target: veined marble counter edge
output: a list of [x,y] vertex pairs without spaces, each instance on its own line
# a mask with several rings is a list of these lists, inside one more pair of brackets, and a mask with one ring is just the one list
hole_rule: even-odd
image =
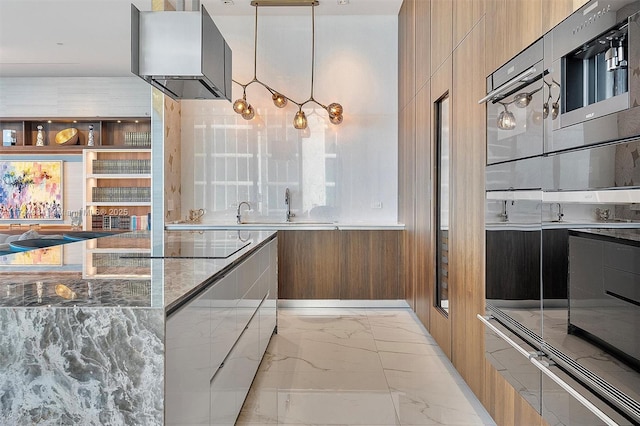
[[202,231],[211,230],[307,230],[311,231],[318,230],[405,230],[405,225],[400,223],[380,224],[352,224],[330,223],[306,223],[302,222],[296,223],[244,223],[240,224],[234,223],[191,223],[180,222],[176,223],[169,223],[165,224],[165,230],[171,231],[182,230]]

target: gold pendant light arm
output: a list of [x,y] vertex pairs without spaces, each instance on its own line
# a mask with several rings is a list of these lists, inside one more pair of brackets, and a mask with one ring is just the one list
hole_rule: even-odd
[[257,81],[257,45],[258,23],[258,6],[256,3],[255,9],[255,13],[254,34],[254,74],[253,81]]
[[[310,97],[303,102],[298,102],[269,86],[257,78],[257,53],[258,31],[258,10],[259,4],[257,0],[251,3],[255,8],[254,37],[254,74],[252,80],[245,84],[232,79],[233,82],[242,87],[243,91],[242,98],[235,101],[233,105],[233,110],[249,121],[256,115],[254,109],[246,100],[246,88],[255,82],[259,84],[271,93],[274,105],[279,108],[283,108],[290,102],[298,106],[298,111],[295,115],[293,123],[296,129],[307,129],[307,119],[305,114],[302,110],[303,106],[309,103],[314,103],[328,112],[331,123],[336,124],[340,124],[343,120],[343,109],[341,105],[337,103],[333,103],[327,106],[317,101],[314,97],[315,63],[315,6],[319,3],[314,0],[302,0],[301,4],[308,5],[312,8],[312,17],[311,78]],[[282,5],[274,3],[271,4],[265,3],[264,6],[269,6]]]

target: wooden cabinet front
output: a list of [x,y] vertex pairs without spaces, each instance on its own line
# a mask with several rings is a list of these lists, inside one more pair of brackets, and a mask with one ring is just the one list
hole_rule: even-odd
[[332,299],[355,300],[394,300],[402,297],[399,285],[401,231],[390,230],[382,231],[354,231],[321,230],[317,231],[279,231],[278,236],[278,265],[279,285],[278,294],[280,299]]

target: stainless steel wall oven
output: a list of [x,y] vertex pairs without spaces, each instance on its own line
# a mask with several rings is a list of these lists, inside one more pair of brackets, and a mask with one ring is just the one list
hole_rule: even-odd
[[[487,78],[487,96],[479,101],[486,102],[487,124],[486,206],[485,211],[486,251],[486,313],[478,317],[487,326],[486,351],[487,359],[550,424],[640,424],[640,0],[592,0]],[[558,404],[569,392],[575,404]]]

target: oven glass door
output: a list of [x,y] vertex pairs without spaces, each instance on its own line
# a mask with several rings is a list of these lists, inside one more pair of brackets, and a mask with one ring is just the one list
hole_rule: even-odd
[[[551,114],[552,105],[548,105],[546,114],[544,108],[544,84],[541,73],[497,98],[487,103],[487,164],[492,164],[541,155],[543,148],[543,122],[546,115]],[[542,69],[541,64],[537,64],[536,69]]]

